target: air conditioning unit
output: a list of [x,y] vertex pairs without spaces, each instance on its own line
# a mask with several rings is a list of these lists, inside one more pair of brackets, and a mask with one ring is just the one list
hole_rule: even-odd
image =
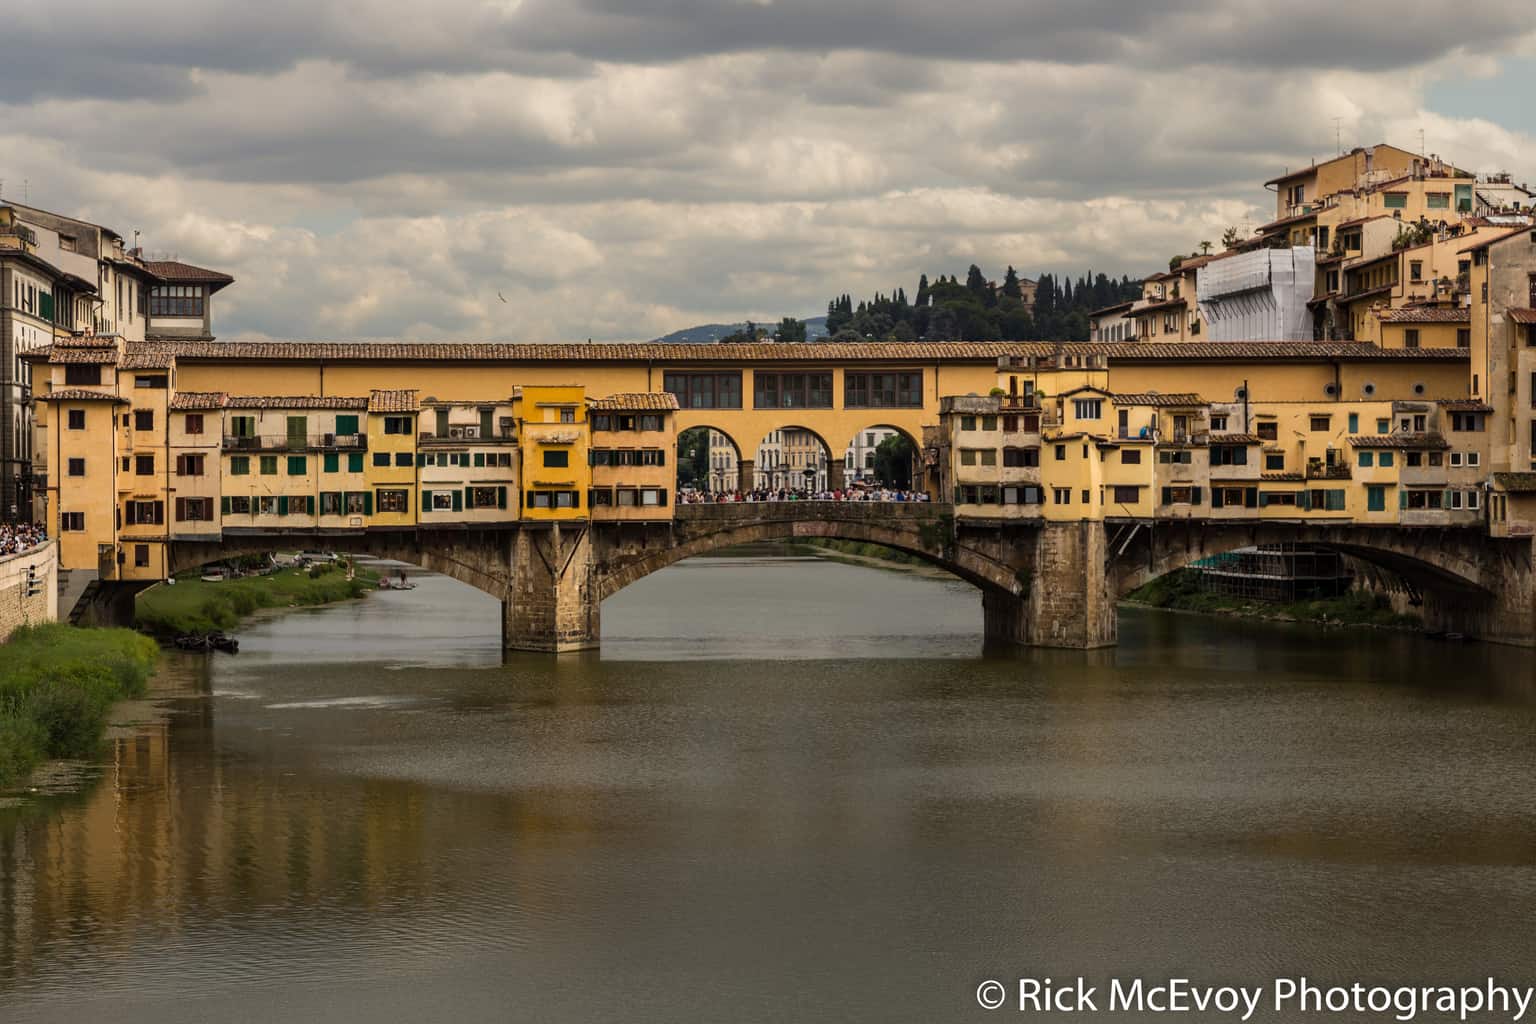
[[323,445],[326,447],[333,447],[335,444],[335,435],[331,433],[328,433],[323,435]]
[[465,427],[461,426],[450,426],[448,436],[451,438],[461,438],[465,437]]
[[462,428],[462,436],[466,438],[479,438],[479,430],[478,425],[467,425]]

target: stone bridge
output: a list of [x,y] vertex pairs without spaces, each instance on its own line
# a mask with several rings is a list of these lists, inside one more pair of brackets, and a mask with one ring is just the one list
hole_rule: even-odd
[[952,573],[980,589],[987,640],[1072,648],[1102,647],[1117,642],[1116,601],[1151,579],[1202,558],[1253,544],[1288,542],[1325,546],[1377,566],[1422,594],[1429,626],[1511,643],[1536,644],[1530,540],[1492,539],[1481,530],[1313,523],[1189,521],[1067,522],[957,518],[946,503],[806,502],[681,505],[671,521],[567,524],[508,523],[480,528],[422,528],[385,531],[309,532],[224,531],[221,542],[173,544],[174,573],[228,557],[280,548],[322,548],[396,559],[439,572],[493,595],[503,603],[503,644],[514,649],[564,652],[599,644],[601,601],[641,578],[688,557],[752,542],[832,538],[879,544],[911,554]]

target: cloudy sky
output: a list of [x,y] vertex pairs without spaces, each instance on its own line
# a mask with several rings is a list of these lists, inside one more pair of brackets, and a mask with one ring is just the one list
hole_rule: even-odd
[[1536,180],[1536,23],[1527,0],[1478,0],[1455,8],[1373,0],[960,0],[261,0],[6,0],[0,68],[0,172],[5,196],[143,233],[144,248],[236,274],[214,308],[220,337],[481,338],[530,341],[646,339],[697,322],[817,314],[832,293],[914,288],[918,273],[986,271],[1143,273],[1233,225],[1256,226],[1273,210],[1263,179],[1334,152],[1336,117],[1345,147],[1382,141],[1441,153],[1461,165]]

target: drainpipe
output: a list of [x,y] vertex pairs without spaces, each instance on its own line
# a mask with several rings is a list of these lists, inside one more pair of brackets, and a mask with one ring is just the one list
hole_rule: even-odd
[[1249,381],[1245,378],[1243,382],[1243,429],[1244,434],[1251,433],[1250,412],[1250,408],[1249,404],[1250,400]]

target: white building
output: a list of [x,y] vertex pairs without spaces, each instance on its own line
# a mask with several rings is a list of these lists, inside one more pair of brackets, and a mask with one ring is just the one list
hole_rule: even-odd
[[1262,249],[1214,260],[1197,270],[1197,302],[1211,342],[1244,341],[1310,341],[1313,337],[1313,321],[1307,304],[1312,300],[1317,260],[1311,246]]

